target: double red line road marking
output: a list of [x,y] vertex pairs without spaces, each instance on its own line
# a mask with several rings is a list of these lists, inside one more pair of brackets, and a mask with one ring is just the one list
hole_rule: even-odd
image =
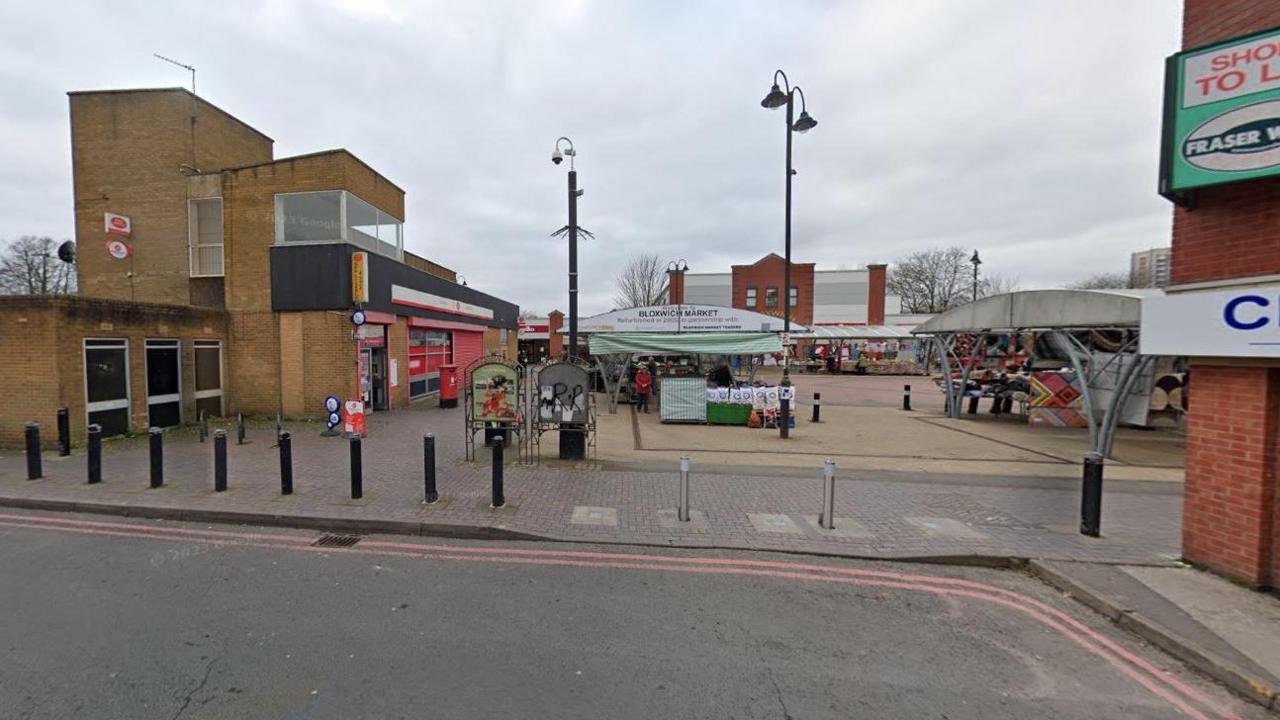
[[976,600],[1022,614],[1050,628],[1106,662],[1189,717],[1199,720],[1240,720],[1225,707],[1060,610],[1028,596],[996,586],[963,579],[796,562],[586,551],[573,551],[363,540],[358,547],[315,547],[311,536],[187,528],[98,521],[50,516],[0,513],[0,526],[176,542],[196,542],[217,546],[262,548],[333,554],[389,556],[420,559],[729,575],[755,576],[875,587]]

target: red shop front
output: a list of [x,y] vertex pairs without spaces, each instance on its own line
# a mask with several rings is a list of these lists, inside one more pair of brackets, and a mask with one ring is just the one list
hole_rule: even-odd
[[408,369],[410,398],[416,398],[437,393],[440,387],[440,366],[451,363],[463,368],[483,355],[483,327],[460,322],[444,321],[409,316]]

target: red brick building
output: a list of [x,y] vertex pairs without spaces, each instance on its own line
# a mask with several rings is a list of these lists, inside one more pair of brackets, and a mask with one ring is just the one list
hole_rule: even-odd
[[[1280,449],[1280,359],[1257,357],[1191,357],[1190,398],[1182,553],[1189,560],[1260,586],[1280,586],[1280,491],[1277,487],[1277,466]],[[1272,291],[1280,277],[1280,176],[1198,188],[1185,204],[1174,209],[1171,293],[1193,293],[1254,286],[1259,296],[1277,299]],[[1251,0],[1185,0],[1182,47],[1189,49],[1280,27],[1280,3]]]

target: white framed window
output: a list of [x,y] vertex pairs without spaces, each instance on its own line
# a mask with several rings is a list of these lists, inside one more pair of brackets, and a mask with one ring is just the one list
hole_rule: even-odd
[[223,207],[221,198],[189,199],[188,204],[190,271],[191,277],[216,277],[224,275]]
[[745,305],[750,308],[753,308],[757,306],[757,289],[754,285],[746,288],[746,294]]
[[789,303],[792,308],[798,305],[798,287],[792,286],[789,291]]

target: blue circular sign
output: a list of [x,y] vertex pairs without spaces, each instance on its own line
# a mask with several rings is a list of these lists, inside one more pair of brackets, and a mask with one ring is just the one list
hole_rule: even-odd
[[335,412],[329,414],[327,423],[330,430],[342,423],[341,422],[341,417]]
[[337,412],[341,406],[340,401],[334,396],[328,396],[324,402],[326,411],[332,414]]
[[358,326],[365,324],[366,320],[366,315],[364,311],[360,310],[355,310],[351,316],[351,321]]

